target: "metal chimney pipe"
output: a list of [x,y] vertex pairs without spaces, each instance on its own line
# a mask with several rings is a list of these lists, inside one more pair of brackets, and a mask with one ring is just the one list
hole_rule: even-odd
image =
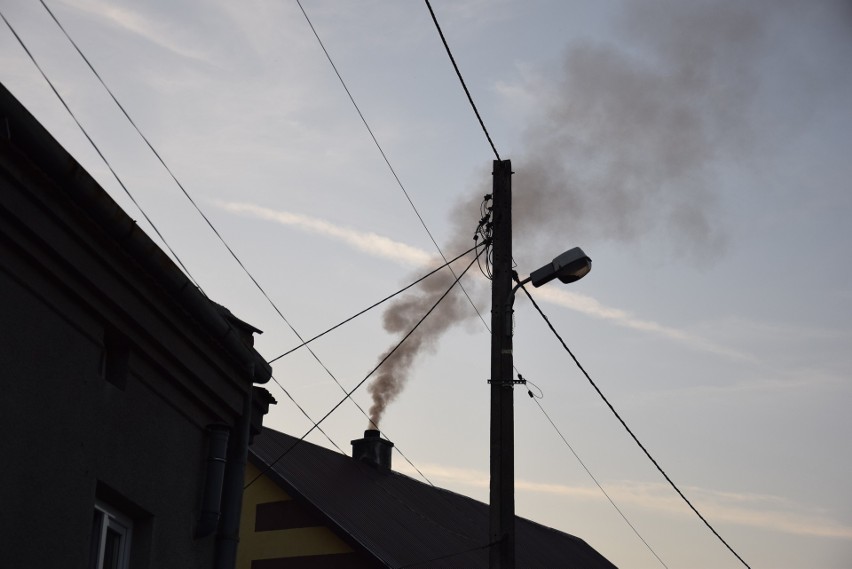
[[385,439],[381,438],[379,430],[369,429],[364,432],[364,438],[351,441],[353,452],[353,458],[367,463],[377,468],[391,470],[391,462],[393,443]]

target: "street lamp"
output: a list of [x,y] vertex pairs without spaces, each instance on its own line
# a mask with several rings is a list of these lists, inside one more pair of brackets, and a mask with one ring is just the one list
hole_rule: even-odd
[[592,260],[583,252],[581,248],[575,247],[561,254],[552,260],[552,262],[532,272],[528,278],[518,284],[520,285],[530,281],[534,287],[539,287],[556,278],[566,284],[574,282],[582,278],[591,271]]
[[558,256],[548,264],[536,270],[513,288],[512,228],[511,215],[511,161],[498,159],[493,163],[492,245],[491,380],[489,380],[491,395],[490,438],[489,543],[489,568],[494,569],[515,569],[514,433],[513,388],[518,381],[514,381],[512,311],[515,294],[518,288],[529,281],[537,288],[556,278],[565,283],[571,283],[585,276],[591,269],[591,259],[579,248],[574,248]]
[[511,325],[515,294],[520,287],[529,282],[537,288],[557,278],[564,284],[573,283],[587,275],[591,271],[592,259],[586,255],[581,248],[575,247],[561,254],[552,260],[552,262],[532,272],[526,279],[518,280],[517,274],[513,273],[515,280],[517,284],[511,289],[510,296],[506,305],[506,324],[505,332],[510,335],[514,332]]

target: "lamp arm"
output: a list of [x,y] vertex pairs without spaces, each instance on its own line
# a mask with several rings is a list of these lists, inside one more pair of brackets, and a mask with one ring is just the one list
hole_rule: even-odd
[[512,276],[513,280],[517,283],[510,292],[511,304],[513,304],[515,294],[516,294],[517,290],[525,284],[531,281],[531,275],[520,281],[517,271],[512,271]]

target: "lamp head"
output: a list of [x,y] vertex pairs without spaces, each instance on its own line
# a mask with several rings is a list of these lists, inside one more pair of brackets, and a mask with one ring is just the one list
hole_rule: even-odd
[[534,271],[530,275],[530,280],[534,287],[539,287],[558,277],[562,283],[570,283],[580,279],[590,272],[591,268],[591,259],[578,247],[565,252],[554,258],[552,262]]

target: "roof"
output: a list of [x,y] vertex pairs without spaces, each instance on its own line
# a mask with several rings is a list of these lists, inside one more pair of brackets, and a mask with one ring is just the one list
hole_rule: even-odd
[[[489,508],[487,504],[419,481],[392,470],[382,469],[265,427],[250,449],[250,458],[261,469],[274,462],[267,475],[293,497],[314,508],[338,534],[359,550],[375,557],[383,566],[396,568],[443,569],[455,567],[469,569],[488,567],[488,538]],[[516,566],[532,569],[614,569],[614,565],[581,539],[516,516]]]
[[224,347],[226,353],[251,372],[253,383],[267,383],[271,376],[271,367],[250,344],[250,333],[260,331],[234,317],[230,312],[209,300],[153,241],[21,104],[4,86],[0,85],[0,151],[16,160],[26,160],[54,182],[75,206],[127,255],[131,258],[195,320],[199,323],[206,334]]

